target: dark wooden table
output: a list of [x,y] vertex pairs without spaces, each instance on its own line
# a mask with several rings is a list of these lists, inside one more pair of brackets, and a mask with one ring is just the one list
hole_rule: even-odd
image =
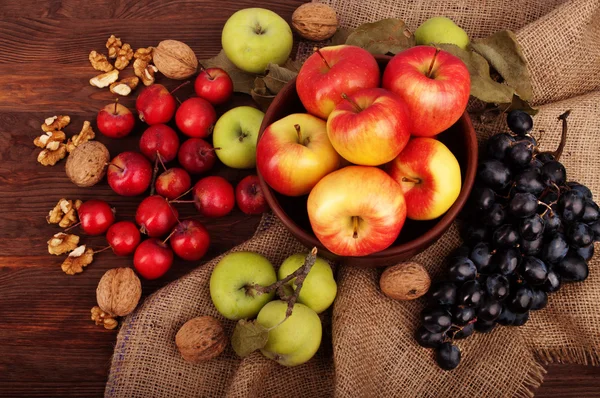
[[[61,114],[71,115],[72,123],[66,130],[70,135],[78,132],[84,120],[94,121],[97,111],[113,99],[108,90],[92,88],[87,82],[95,73],[86,59],[93,48],[102,52],[108,35],[115,34],[135,48],[157,44],[162,39],[179,39],[189,44],[200,58],[213,57],[220,49],[220,33],[224,22],[236,9],[257,6],[273,9],[288,20],[302,0],[222,1],[157,1],[149,2],[107,0],[87,1],[63,0],[1,0],[0,5],[0,396],[55,397],[77,396],[100,397],[103,393],[116,333],[94,325],[90,318],[90,309],[95,303],[95,290],[98,280],[107,269],[131,264],[131,258],[119,258],[108,252],[97,254],[95,261],[81,275],[67,276],[60,269],[61,258],[48,255],[46,242],[59,228],[46,223],[45,216],[61,197],[85,199],[102,198],[116,205],[119,219],[132,219],[138,199],[120,198],[110,190],[105,181],[90,189],[76,188],[64,175],[64,161],[53,167],[43,167],[35,161],[38,151],[31,142],[40,132],[40,125],[46,117]],[[600,368],[571,365],[552,365],[537,396],[582,397],[600,395]],[[252,234],[259,220],[235,210],[228,217],[205,221],[213,239],[208,259],[245,240]],[[178,261],[165,277],[158,281],[143,281],[144,297],[199,265]],[[132,137],[121,141],[97,138],[107,145],[112,154],[137,147],[137,140],[144,127],[139,122]],[[249,173],[230,170],[220,167],[216,172],[236,182]],[[83,238],[93,249],[106,246],[104,238]],[[233,102],[222,107],[220,112],[240,103],[251,103],[247,97],[240,95]],[[193,215],[195,210],[189,204],[181,209],[184,216]],[[132,109],[135,95],[120,101]],[[191,91],[189,87],[177,93],[185,99]]]

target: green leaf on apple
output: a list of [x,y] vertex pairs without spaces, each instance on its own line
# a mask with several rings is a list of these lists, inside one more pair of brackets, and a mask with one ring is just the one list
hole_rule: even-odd
[[241,357],[245,357],[249,355],[253,352],[262,348],[266,345],[269,333],[268,329],[254,321],[249,321],[242,319],[239,320],[234,329],[231,341],[232,346],[237,355]]
[[411,47],[415,46],[415,37],[402,20],[394,18],[390,18],[371,23],[365,23],[356,28],[347,38],[346,44],[358,46],[363,48],[373,54],[395,54]]
[[508,30],[497,32],[486,38],[473,40],[470,47],[477,53],[487,60],[492,67],[501,75],[507,85],[514,88],[515,93],[523,100],[528,101],[532,96],[532,88],[530,75],[524,55],[514,33]]
[[245,72],[236,67],[227,57],[223,49],[216,57],[208,59],[200,60],[200,64],[206,68],[214,67],[223,69],[228,73],[232,80],[234,88],[234,91],[249,94],[254,86],[254,80],[256,75],[251,73]]

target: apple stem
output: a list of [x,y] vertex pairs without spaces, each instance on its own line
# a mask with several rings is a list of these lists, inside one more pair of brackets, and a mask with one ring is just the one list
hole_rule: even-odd
[[418,178],[408,177],[402,177],[402,182],[408,182],[412,183],[419,184],[423,181],[422,180]]
[[321,58],[323,62],[324,62],[328,69],[331,69],[331,66],[330,66],[321,52],[317,47],[314,47],[314,52],[316,52]]
[[193,190],[193,187],[192,187],[185,192],[176,198],[170,201],[169,203],[173,203],[171,202],[178,200],[182,197],[186,195]]
[[184,82],[175,88],[169,93],[172,94],[181,88],[191,83],[191,81],[189,80],[185,82]]
[[344,100],[348,101],[354,108],[356,111],[357,112],[361,112],[363,109],[352,99],[347,95],[344,93],[342,93],[341,96]]
[[562,126],[561,139],[558,147],[555,151],[549,152],[540,152],[554,156],[555,160],[558,161],[562,155],[566,143],[567,135],[567,119],[571,112],[571,110],[568,110],[559,116],[558,115],[558,120],[562,121]]
[[176,231],[175,227],[170,233],[163,241],[162,243],[164,244],[168,243],[167,242]]
[[201,72],[203,72],[207,74],[210,80],[214,80],[214,78],[205,68],[201,63],[199,63],[199,67]]
[[77,223],[63,230],[63,232],[67,232],[75,228],[81,224],[81,222],[77,222]]
[[353,237],[354,239],[358,239],[359,216],[354,216],[352,217],[353,225]]
[[155,189],[155,184],[159,168],[158,167],[158,163],[160,158],[160,154],[159,151],[156,151],[156,158],[154,164],[153,173],[151,183],[150,196],[154,195]]
[[303,137],[302,138],[301,126],[299,124],[295,124],[294,127],[297,133],[298,139],[300,143],[302,143]]
[[112,163],[108,163],[109,168],[111,166],[115,167],[121,171],[125,171],[124,170],[123,168]]
[[94,254],[100,253],[107,250],[111,248],[110,244],[109,246],[103,248],[98,250],[93,251],[93,255]]
[[433,70],[434,64],[436,60],[438,53],[439,55],[440,49],[438,48],[437,47],[427,73],[427,77],[430,78]]
[[112,113],[115,115],[117,115],[117,107],[119,98],[115,98],[114,112]]
[[169,201],[169,203],[193,203],[196,201],[192,200],[173,200]]

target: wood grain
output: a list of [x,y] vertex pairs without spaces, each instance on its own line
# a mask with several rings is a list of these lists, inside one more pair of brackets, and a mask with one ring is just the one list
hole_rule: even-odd
[[[84,120],[94,121],[96,112],[113,98],[109,91],[89,87],[88,80],[95,75],[86,60],[90,50],[103,48],[107,37],[114,32],[135,47],[153,45],[166,38],[183,40],[193,48],[199,58],[213,57],[220,49],[220,32],[224,22],[236,9],[257,6],[273,9],[288,20],[302,0],[176,1],[99,0],[92,2],[69,0],[2,0],[0,4],[0,391],[1,397],[102,397],[116,333],[94,325],[90,318],[90,309],[95,303],[95,286],[104,272],[112,267],[131,265],[131,258],[118,258],[109,251],[97,255],[95,261],[81,274],[69,277],[60,270],[61,258],[47,254],[46,241],[59,229],[44,222],[46,214],[59,198],[103,199],[116,206],[119,219],[132,219],[140,198],[122,198],[114,194],[104,181],[91,189],[80,189],[70,183],[64,173],[64,161],[53,167],[43,167],[34,160],[38,151],[32,144],[45,117],[63,113],[72,116],[72,124],[65,129],[68,135],[78,133]],[[552,365],[538,396],[583,397],[599,396],[600,388],[600,368],[574,365]],[[222,219],[202,219],[211,234],[212,242],[207,260],[250,237],[259,222],[259,217],[244,216],[238,209]],[[178,261],[163,279],[143,282],[144,297],[202,264]],[[97,137],[107,145],[113,155],[124,150],[135,149],[144,126],[139,122],[132,137],[119,141]],[[214,172],[235,183],[248,174],[218,166]],[[221,113],[235,105],[252,103],[248,97],[240,95],[217,110]],[[85,242],[95,248],[105,247],[104,237],[85,238]],[[191,205],[180,206],[182,217],[195,216],[196,212]],[[187,87],[176,94],[183,100],[189,96],[192,88]],[[125,98],[120,102],[133,108],[135,98]],[[172,89],[177,83],[159,79]]]

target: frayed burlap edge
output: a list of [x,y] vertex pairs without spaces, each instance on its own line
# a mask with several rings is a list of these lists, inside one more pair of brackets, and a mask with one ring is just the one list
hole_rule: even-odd
[[589,350],[576,347],[565,347],[561,348],[541,349],[534,350],[534,354],[541,363],[545,365],[554,363],[567,364],[576,364],[590,366],[600,366],[600,351],[594,350],[595,349]]

